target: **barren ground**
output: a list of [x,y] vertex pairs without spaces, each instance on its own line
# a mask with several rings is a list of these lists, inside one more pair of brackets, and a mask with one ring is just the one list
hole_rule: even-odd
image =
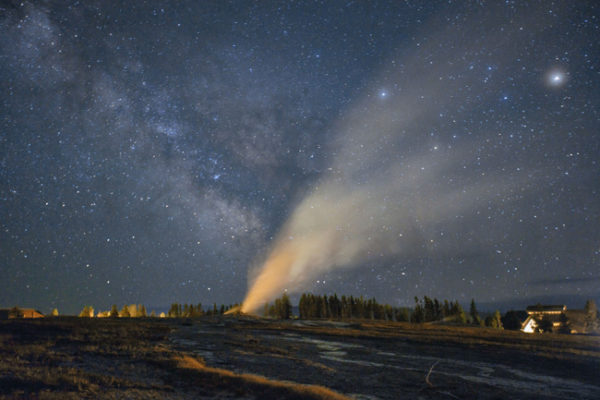
[[488,329],[374,322],[278,321],[231,317],[226,318],[178,319],[100,319],[66,318],[0,321],[0,398],[130,398],[134,399],[161,398],[326,399],[330,398],[379,399],[564,399],[600,399],[600,337],[558,335],[533,335]]

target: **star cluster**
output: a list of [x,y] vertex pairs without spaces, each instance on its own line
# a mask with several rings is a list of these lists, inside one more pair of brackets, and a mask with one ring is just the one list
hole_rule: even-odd
[[[0,7],[0,306],[22,305],[76,312],[84,303],[107,309],[111,304],[140,303],[159,308],[174,302],[233,303],[242,300],[248,284],[248,270],[260,262],[296,205],[325,179],[364,188],[389,176],[415,180],[410,204],[440,204],[434,219],[415,206],[407,219],[378,227],[378,235],[404,242],[410,251],[391,255],[379,249],[354,268],[327,272],[316,280],[310,291],[375,296],[382,302],[407,306],[416,294],[501,305],[547,300],[575,302],[599,296],[600,266],[600,135],[600,15],[593,2],[554,3],[400,2],[392,1],[350,2],[71,2],[13,2]],[[400,198],[373,191],[367,199],[377,209],[401,209]]]

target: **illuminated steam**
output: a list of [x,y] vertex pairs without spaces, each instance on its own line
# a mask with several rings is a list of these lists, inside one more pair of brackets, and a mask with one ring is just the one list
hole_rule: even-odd
[[[300,203],[280,233],[268,257],[258,272],[243,304],[243,312],[254,312],[286,290],[292,293],[305,289],[323,274],[335,268],[354,267],[374,254],[390,255],[413,252],[420,243],[420,236],[431,228],[432,224],[448,219],[473,206],[473,202],[487,200],[490,196],[490,188],[482,184],[467,188],[453,189],[447,184],[443,189],[432,186],[430,179],[443,172],[444,164],[435,165],[435,160],[421,158],[415,167],[407,165],[388,169],[382,177],[368,184],[358,185],[346,185],[339,183],[333,178],[327,179]],[[501,180],[496,180],[496,190],[501,186]],[[418,165],[428,165],[423,171]]]
[[[485,67],[474,69],[467,47],[459,51],[441,41],[432,40],[409,56],[404,64],[394,61],[395,73],[385,72],[346,114],[342,115],[334,129],[336,137],[330,148],[331,164],[327,172],[297,206],[275,240],[268,256],[257,270],[251,271],[249,291],[242,305],[243,312],[255,312],[286,290],[290,293],[298,293],[311,285],[325,273],[334,269],[357,267],[376,255],[385,257],[414,253],[428,246],[444,251],[429,235],[441,223],[459,233],[463,216],[476,208],[487,207],[497,199],[510,197],[519,198],[535,173],[532,167],[515,179],[515,174],[504,174],[505,167],[511,168],[506,148],[492,145],[491,138],[498,133],[492,122],[486,122],[481,109],[494,100],[485,96],[491,90],[464,90],[486,84],[486,89],[501,84],[494,81],[493,69]],[[471,132],[457,131],[454,124],[458,118],[480,121]],[[511,39],[505,35],[498,38],[497,52],[506,57],[511,50]],[[497,173],[491,173],[481,164],[493,159],[498,168]],[[452,38],[453,34],[447,32],[439,38]],[[524,166],[534,160],[520,160]]]

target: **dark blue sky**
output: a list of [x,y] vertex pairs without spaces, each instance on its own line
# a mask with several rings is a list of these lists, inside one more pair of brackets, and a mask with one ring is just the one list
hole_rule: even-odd
[[[0,306],[20,305],[75,313],[86,303],[105,310],[112,304],[143,303],[150,308],[177,302],[230,303],[242,301],[248,286],[248,269],[265,258],[280,230],[307,194],[332,182],[343,185],[344,198],[365,195],[369,207],[357,206],[349,213],[363,221],[375,221],[362,239],[376,241],[365,256],[317,275],[304,289],[312,292],[363,295],[396,305],[411,305],[414,295],[498,304],[523,304],[539,299],[571,302],[570,307],[581,307],[586,297],[600,298],[600,137],[599,133],[600,17],[594,2],[322,2],[47,2],[6,2],[0,9]],[[380,208],[396,215],[381,224]]]

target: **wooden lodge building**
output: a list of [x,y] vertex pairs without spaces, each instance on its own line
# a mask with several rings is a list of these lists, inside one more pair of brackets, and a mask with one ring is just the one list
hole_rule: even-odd
[[544,330],[553,332],[570,333],[574,334],[583,332],[585,324],[585,314],[583,310],[567,310],[566,305],[539,305],[528,306],[526,310],[527,314],[526,320],[522,323],[521,330],[523,332],[530,333],[539,332]]

